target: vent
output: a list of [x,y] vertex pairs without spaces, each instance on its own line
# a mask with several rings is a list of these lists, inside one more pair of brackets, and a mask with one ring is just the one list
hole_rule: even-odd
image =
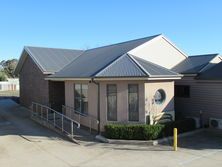
[[210,118],[210,123],[209,121],[210,127],[218,129],[222,129],[222,119]]

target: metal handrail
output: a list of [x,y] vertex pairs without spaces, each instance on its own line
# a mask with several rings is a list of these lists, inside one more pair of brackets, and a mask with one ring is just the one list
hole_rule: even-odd
[[[77,128],[80,128],[80,123],[65,115],[60,113],[49,107],[45,105],[40,104],[35,102],[32,102],[32,117],[35,116],[39,117],[38,118],[43,120],[50,124],[53,124],[53,126],[58,128],[63,132],[68,133],[66,134],[71,135],[71,138],[73,138],[74,134],[73,129],[75,123],[77,126]],[[70,121],[70,132],[66,131],[65,127],[65,123],[63,122],[66,120]],[[57,116],[61,117],[61,126],[56,123]],[[51,123],[51,120],[49,118],[50,114],[53,115],[53,119]]]
[[[70,116],[72,119],[73,114],[72,116],[73,113],[78,115],[78,121],[81,125],[81,116],[87,119],[90,119],[88,120],[89,122],[89,129],[91,134],[93,126],[92,123],[92,121],[95,121],[97,125],[99,124],[99,120],[93,116],[92,116],[88,114],[82,113],[78,111],[76,111],[73,107],[62,105],[62,111],[64,115],[65,115],[65,114]],[[67,112],[68,110],[69,114]]]

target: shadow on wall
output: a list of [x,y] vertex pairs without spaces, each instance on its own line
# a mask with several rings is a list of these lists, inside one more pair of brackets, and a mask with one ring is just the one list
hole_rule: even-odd
[[164,108],[163,111],[167,112],[168,111],[174,111],[175,110],[174,107],[174,98],[171,98],[170,100]]
[[[163,123],[166,121],[173,121],[174,117],[174,113],[172,116],[172,111],[174,111],[174,98],[171,98],[167,104],[164,104],[167,102],[163,102],[163,104],[156,104],[151,106],[150,110],[153,110],[154,118],[154,123],[156,122],[160,122],[159,121]],[[161,110],[158,109],[161,108],[161,105],[164,105],[164,108]]]

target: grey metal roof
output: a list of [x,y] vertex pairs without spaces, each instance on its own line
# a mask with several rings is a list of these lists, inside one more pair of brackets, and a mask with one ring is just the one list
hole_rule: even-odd
[[217,54],[209,54],[205,55],[200,55],[190,56],[186,59],[171,69],[174,71],[182,74],[196,74],[200,72],[206,65],[208,65],[211,60],[217,56],[219,55]]
[[53,48],[33,47],[28,46],[24,47],[23,53],[21,56],[17,66],[15,72],[16,73],[18,74],[20,70],[21,69],[27,55],[28,54],[34,61],[42,71],[43,72],[49,73],[53,73],[58,71],[65,67],[68,64],[80,55],[80,54],[84,52],[81,50],[61,49]]
[[125,42],[107,46],[91,49],[87,50],[84,52],[77,58],[71,63],[65,67],[60,71],[53,75],[49,76],[51,78],[77,78],[92,77],[102,70],[114,61],[129,51],[146,42],[160,35],[154,35],[156,36],[152,36],[135,40]]
[[142,59],[128,54],[125,54],[119,57],[114,61],[97,73],[94,75],[89,77],[101,78],[116,77],[147,77],[151,78],[156,77],[180,77],[180,75],[179,74],[167,69],[155,64]]
[[179,74],[162,67],[153,63],[149,62],[145,60],[128,54],[125,54],[123,55],[112,63],[97,74],[96,73],[96,77],[148,77],[150,78],[155,77],[177,77],[181,76]]
[[177,73],[168,69],[153,63],[140,58],[135,56],[132,57],[139,63],[139,64],[146,71],[149,77],[155,77],[166,76],[177,77],[181,75]]
[[200,73],[196,78],[196,79],[203,80],[222,80],[222,62],[219,63],[215,65],[211,68],[207,70]]
[[96,73],[96,77],[137,77],[146,76],[146,73],[141,70],[134,61],[130,58],[128,54],[125,54],[119,58],[111,64],[97,74]]
[[79,55],[84,52],[81,50],[61,49],[53,48],[32,47],[26,47],[27,52],[30,53],[43,69],[43,71],[50,72],[56,72],[62,69],[63,68],[73,60],[79,56]]

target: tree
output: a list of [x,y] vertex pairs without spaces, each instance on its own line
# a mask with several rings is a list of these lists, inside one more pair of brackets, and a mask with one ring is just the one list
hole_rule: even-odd
[[0,65],[3,67],[3,70],[6,75],[10,78],[13,78],[17,76],[14,75],[14,71],[18,62],[18,60],[16,59],[10,59],[12,60],[8,60],[4,61],[6,60],[1,61]]
[[7,78],[4,72],[2,71],[0,71],[0,81],[6,81],[7,79]]

